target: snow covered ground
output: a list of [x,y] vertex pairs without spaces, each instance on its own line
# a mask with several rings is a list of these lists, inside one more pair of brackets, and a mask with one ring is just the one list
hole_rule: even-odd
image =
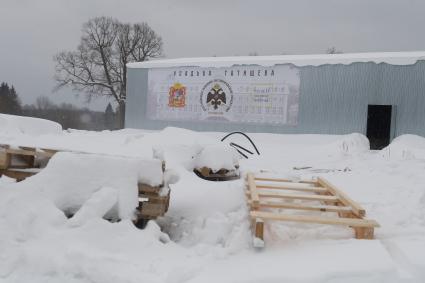
[[[356,134],[343,136],[303,135],[250,134],[262,155],[239,160],[241,173],[254,172],[297,179],[324,176],[341,188],[366,209],[368,218],[377,220],[382,226],[375,231],[376,240],[354,240],[352,228],[294,223],[267,223],[265,233],[266,247],[260,251],[252,247],[252,240],[244,197],[244,181],[211,182],[198,178],[192,171],[196,162],[192,159],[203,147],[216,145],[224,133],[202,133],[169,127],[159,132],[126,129],[114,132],[58,131],[52,125],[46,126],[53,130],[37,134],[31,132],[11,130],[9,122],[8,130],[0,125],[0,143],[77,151],[96,155],[58,154],[40,174],[19,183],[5,177],[0,178],[0,282],[163,282],[167,283],[198,282],[248,282],[425,282],[425,139],[417,136],[401,136],[383,151],[369,151],[366,137]],[[136,229],[129,219],[113,223],[100,218],[121,197],[122,203],[131,203],[122,191],[129,191],[148,169],[137,163],[141,160],[151,160],[153,156],[164,158],[167,166],[166,177],[172,181],[170,209],[165,217],[149,223],[145,230]],[[78,210],[74,218],[68,219],[63,212],[69,199],[77,199],[90,189],[94,194],[85,196],[87,208]],[[249,148],[248,142],[233,136],[231,140]],[[123,208],[121,216],[130,213]]]

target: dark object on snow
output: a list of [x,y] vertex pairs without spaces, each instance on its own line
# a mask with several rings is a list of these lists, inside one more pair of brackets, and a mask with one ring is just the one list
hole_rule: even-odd
[[[253,155],[254,154],[253,152],[238,144],[231,142],[230,141],[230,146],[231,146],[237,150],[239,154],[241,154],[244,158],[248,159],[248,157],[245,153]],[[249,140],[249,141],[255,150],[258,155],[260,155],[260,154],[256,146],[249,136],[242,132],[233,132],[228,134],[220,140],[222,141],[222,142],[230,136],[234,134],[238,134],[242,135]],[[243,150],[246,153],[240,151]]]
[[204,167],[200,169],[194,168],[194,173],[199,177],[206,180],[211,181],[226,181],[235,180],[240,178],[239,172],[237,171],[231,171],[226,169],[222,169],[216,172],[213,172],[210,168]]

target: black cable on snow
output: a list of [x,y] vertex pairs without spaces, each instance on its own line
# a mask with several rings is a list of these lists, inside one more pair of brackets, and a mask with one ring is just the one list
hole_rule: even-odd
[[260,155],[260,152],[258,150],[256,146],[249,136],[242,132],[231,132],[221,139],[222,142],[227,138],[232,135],[234,134],[238,134],[242,135],[249,140],[249,141],[254,148],[258,155]]

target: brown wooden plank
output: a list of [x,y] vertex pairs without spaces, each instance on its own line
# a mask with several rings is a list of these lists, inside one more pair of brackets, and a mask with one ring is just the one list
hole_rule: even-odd
[[32,149],[15,148],[7,148],[6,151],[7,153],[12,154],[21,155],[25,155],[34,156],[36,153],[35,149],[30,148]]
[[365,216],[366,214],[365,209],[358,204],[358,203],[354,201],[346,194],[335,186],[325,179],[321,177],[318,178],[318,183],[324,187],[326,187],[333,195],[338,196],[338,197],[342,203],[346,205],[351,207],[354,214],[360,218]]
[[140,211],[141,216],[151,217],[155,217],[162,216],[165,214],[166,210],[166,204],[162,204],[145,202],[142,204],[141,213]]
[[251,211],[249,215],[253,218],[259,218],[265,220],[269,220],[288,221],[292,222],[313,223],[319,224],[340,225],[345,225],[353,227],[379,227],[379,224],[375,220],[371,220],[350,218],[339,218],[316,216],[297,215],[281,214],[268,212],[258,211]]
[[151,186],[147,184],[139,183],[138,184],[138,189],[139,193],[153,193],[158,194],[161,189],[161,186]]
[[261,197],[275,198],[294,199],[306,200],[319,201],[333,201],[337,202],[339,200],[337,196],[326,195],[322,195],[302,194],[288,194],[273,192],[263,191],[259,190],[261,191],[258,191],[258,196]]
[[297,191],[310,192],[325,193],[329,191],[326,188],[310,186],[296,186],[289,184],[282,185],[280,186],[270,185],[260,184],[256,183],[256,187],[259,189],[264,189],[262,188],[269,189],[289,190]]
[[[349,207],[341,206],[309,206],[301,204],[289,203],[282,202],[276,201],[268,201],[260,200],[259,205],[259,207],[272,208],[292,209],[297,210],[315,211],[324,212],[341,212],[348,213],[352,211]],[[248,203],[252,202],[248,199]]]
[[255,177],[255,180],[262,181],[279,182],[299,183],[313,184],[317,184],[317,181],[309,180],[294,181],[294,180],[279,178],[271,178]]

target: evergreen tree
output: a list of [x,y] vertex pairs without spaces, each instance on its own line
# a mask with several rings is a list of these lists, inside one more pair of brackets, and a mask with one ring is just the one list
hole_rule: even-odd
[[7,83],[3,82],[0,86],[0,113],[11,114],[19,115],[22,114],[21,102],[15,89],[13,86],[9,87]]

